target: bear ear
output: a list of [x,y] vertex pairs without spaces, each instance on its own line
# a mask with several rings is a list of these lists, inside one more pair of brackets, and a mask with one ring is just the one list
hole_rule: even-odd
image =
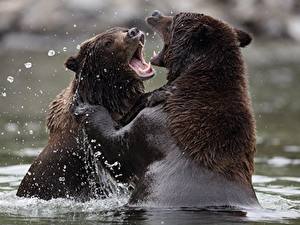
[[244,31],[237,29],[235,29],[236,33],[237,33],[237,37],[239,42],[239,46],[242,47],[244,47],[250,44],[252,40],[252,39],[251,35]]
[[206,24],[200,24],[197,29],[193,32],[192,37],[193,35],[193,38],[200,40],[198,41],[202,41],[207,37],[208,37],[214,33],[215,29],[212,27]]
[[66,68],[70,69],[71,70],[76,73],[77,72],[79,68],[79,64],[76,57],[71,56],[66,60],[65,64]]

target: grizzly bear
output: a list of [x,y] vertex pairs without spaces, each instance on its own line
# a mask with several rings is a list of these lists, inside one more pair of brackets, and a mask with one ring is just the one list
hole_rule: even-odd
[[96,152],[88,150],[91,140],[86,141],[84,131],[79,123],[75,120],[70,112],[70,107],[75,97],[80,96],[83,100],[93,104],[100,104],[105,106],[114,120],[126,123],[126,121],[121,119],[134,105],[141,101],[144,91],[143,80],[151,78],[154,74],[151,65],[146,63],[143,56],[143,48],[145,40],[144,34],[136,28],[112,28],[84,42],[81,46],[78,55],[69,57],[64,65],[75,73],[75,76],[67,88],[62,91],[50,105],[47,126],[50,132],[48,144],[35,160],[19,186],[17,196],[26,197],[36,197],[47,200],[54,198],[63,198],[68,197],[83,200],[106,195],[113,191],[114,185],[111,179],[122,180],[121,176],[116,176],[123,171],[117,171],[106,168],[103,163],[99,164]]
[[224,22],[203,14],[191,13],[180,13],[173,17],[165,17],[156,11],[147,21],[162,37],[165,43],[162,51],[152,59],[152,63],[166,67],[168,71],[168,83],[161,91],[167,93],[165,102],[154,107],[147,107],[140,112],[133,121],[121,128],[115,128],[113,119],[105,107],[89,105],[85,102],[80,104],[75,111],[79,113],[78,118],[86,122],[85,126],[88,135],[104,146],[110,146],[110,150],[102,152],[112,162],[117,161],[123,164],[131,164],[136,176],[134,181],[135,187],[129,203],[135,205],[161,207],[260,207],[253,189],[251,178],[254,170],[255,138],[255,122],[249,94],[244,62],[240,49],[251,42],[251,37],[245,32],[234,28]]

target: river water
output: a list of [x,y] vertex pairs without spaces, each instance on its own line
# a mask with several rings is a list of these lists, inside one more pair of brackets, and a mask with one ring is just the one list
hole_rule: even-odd
[[[56,49],[56,54],[51,57],[52,51],[48,56],[48,50],[40,52],[18,51],[1,52],[0,57],[1,76],[0,81],[0,202],[0,224],[98,224],[102,223],[109,224],[121,223],[126,224],[282,224],[300,224],[300,63],[281,61],[258,63],[249,56],[249,72],[250,88],[257,121],[257,153],[255,158],[256,170],[253,178],[254,186],[260,202],[264,209],[239,212],[202,211],[198,209],[130,209],[125,207],[127,196],[114,196],[105,200],[95,200],[84,203],[76,202],[72,200],[59,199],[48,201],[19,198],[15,196],[16,191],[21,180],[33,160],[47,142],[47,135],[45,127],[45,118],[47,106],[57,93],[67,85],[73,74],[63,69],[63,62],[69,53],[62,49],[60,54]],[[147,91],[158,87],[163,83],[165,78],[163,70],[159,70],[155,79],[146,83]]]

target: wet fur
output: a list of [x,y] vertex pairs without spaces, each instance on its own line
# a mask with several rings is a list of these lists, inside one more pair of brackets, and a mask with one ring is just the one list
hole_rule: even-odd
[[[172,34],[174,40],[166,53],[165,59],[167,68],[170,68],[168,77],[173,81],[172,86],[176,87],[167,101],[165,108],[168,115],[168,124],[170,131],[185,152],[200,165],[237,181],[251,184],[251,177],[254,171],[255,135],[255,122],[248,92],[248,87],[244,64],[239,47],[239,41],[234,29],[223,22],[200,14],[190,14],[186,13],[177,15],[174,19]],[[186,24],[193,21],[194,25],[186,30]],[[182,36],[183,30],[187,33]]]
[[[81,200],[86,200],[104,195],[105,190],[99,190],[99,184],[97,184],[97,175],[93,166],[89,163],[83,142],[85,137],[81,125],[77,123],[70,111],[75,95],[93,104],[100,104],[105,106],[113,117],[118,120],[127,113],[143,93],[144,89],[141,79],[137,79],[136,74],[122,63],[123,58],[117,57],[113,55],[111,49],[105,50],[101,45],[102,41],[108,38],[113,38],[114,33],[125,29],[121,28],[114,28],[83,44],[80,51],[77,56],[68,58],[65,66],[76,73],[75,77],[67,88],[60,93],[50,105],[47,121],[47,127],[50,132],[49,140],[47,145],[41,153],[35,160],[19,186],[17,196],[24,197],[36,197],[47,200],[60,197],[69,197]],[[119,49],[120,53],[124,49]]]
[[103,152],[110,162],[118,161],[123,165],[131,164],[134,175],[135,190],[130,198],[130,204],[155,207],[260,207],[252,186],[251,178],[254,169],[253,160],[255,149],[255,122],[250,101],[244,63],[239,48],[250,43],[248,35],[241,39],[239,32],[223,22],[202,14],[188,13],[181,13],[174,17],[170,36],[171,40],[165,48],[160,61],[169,70],[168,77],[168,83],[161,91],[170,93],[165,103],[157,106],[143,109],[131,123],[118,129],[114,126],[114,122],[105,107],[84,105],[89,116],[85,117],[85,112],[80,116],[87,121],[86,128],[89,135],[105,146],[110,146],[110,152]]

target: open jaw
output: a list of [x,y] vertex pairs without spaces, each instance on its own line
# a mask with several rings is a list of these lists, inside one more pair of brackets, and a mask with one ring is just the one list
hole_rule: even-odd
[[137,48],[132,57],[129,61],[129,65],[137,74],[140,78],[145,80],[148,79],[152,78],[155,74],[155,70],[152,67],[150,62],[148,63],[145,61],[144,56],[144,50],[143,52],[144,46],[144,42],[145,41],[141,40],[140,41]]
[[[155,50],[153,50],[153,54],[150,60],[151,64],[157,66],[164,66],[163,61],[163,56],[165,48],[165,42],[163,48],[158,54]],[[163,34],[161,33],[159,29],[156,28],[156,24],[155,20],[151,17],[147,17],[146,20],[147,24],[156,32],[158,33],[162,40],[164,40]]]
[[164,43],[163,49],[158,53],[156,53],[154,49],[153,54],[153,55],[150,60],[151,63],[156,66],[164,67],[165,65],[163,59],[165,57],[163,57],[165,53],[166,46]]
[[153,12],[151,16],[150,16],[145,19],[147,24],[149,25],[152,30],[158,33],[163,42],[163,48],[157,53],[153,50],[153,55],[150,60],[151,64],[156,66],[165,67],[164,58],[165,52],[168,47],[169,38],[169,34],[166,28],[167,28],[172,21],[172,17],[166,16],[165,16],[160,12],[156,10],[156,11]]

